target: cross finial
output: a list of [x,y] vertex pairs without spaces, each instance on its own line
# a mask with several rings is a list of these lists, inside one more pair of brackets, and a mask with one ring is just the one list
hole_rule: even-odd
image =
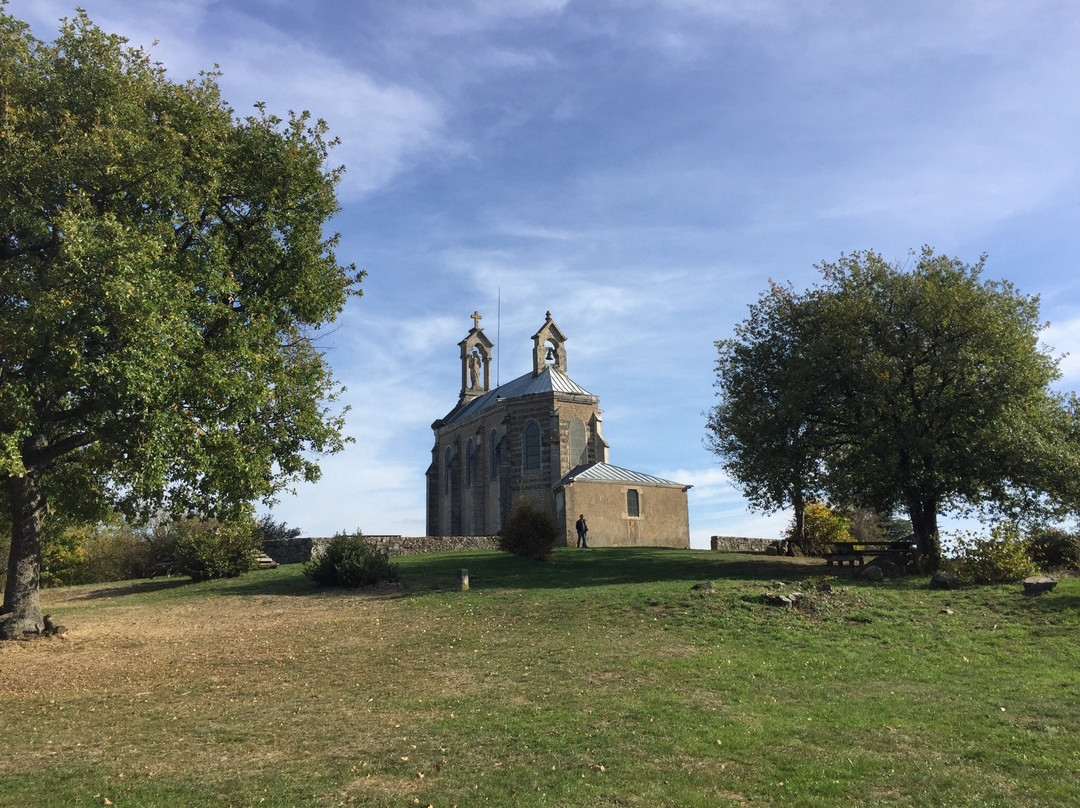
[[474,310],[474,314],[470,315],[474,322],[474,329],[479,329],[479,322],[482,318],[482,315],[479,314],[478,311]]

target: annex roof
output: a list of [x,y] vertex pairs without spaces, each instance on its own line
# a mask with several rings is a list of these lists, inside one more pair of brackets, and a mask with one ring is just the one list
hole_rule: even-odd
[[680,488],[686,490],[693,486],[683,484],[601,462],[596,462],[575,468],[566,475],[556,484],[555,488],[561,487],[575,480],[668,487]]
[[463,420],[492,407],[501,401],[537,394],[551,393],[595,397],[560,371],[549,367],[537,375],[529,372],[470,401],[447,417],[443,425]]

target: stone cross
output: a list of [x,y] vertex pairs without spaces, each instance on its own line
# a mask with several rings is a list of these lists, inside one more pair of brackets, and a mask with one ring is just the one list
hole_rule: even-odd
[[474,322],[474,329],[479,329],[479,322],[482,318],[482,317],[477,310],[474,310],[474,314],[470,315]]

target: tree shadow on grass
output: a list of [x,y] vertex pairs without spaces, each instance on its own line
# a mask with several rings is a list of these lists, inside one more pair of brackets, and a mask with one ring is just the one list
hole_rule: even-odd
[[190,578],[182,576],[112,583],[97,586],[83,593],[69,595],[66,599],[73,601],[95,600],[159,592],[190,585],[192,582]]
[[458,570],[469,569],[470,588],[480,590],[525,590],[564,589],[667,582],[691,584],[702,581],[731,580],[798,583],[811,576],[830,574],[847,578],[846,572],[827,567],[820,559],[775,557],[756,554],[658,548],[556,548],[548,562],[538,562],[491,550],[467,551],[393,558],[399,569],[400,580],[356,589],[319,587],[302,574],[303,564],[284,565],[276,570],[256,570],[237,578],[194,584],[186,577],[148,580],[108,585],[74,596],[71,600],[91,600],[160,592],[180,587],[197,586],[207,594],[250,596],[289,596],[308,597],[354,595],[384,598],[401,598],[434,592],[455,591],[459,589]]
[[557,548],[548,562],[538,562],[495,551],[477,551],[410,557],[399,560],[403,578],[417,577],[456,580],[457,569],[469,569],[470,588],[560,589],[627,584],[669,582],[693,582],[730,579],[772,581],[800,581],[809,576],[825,574],[825,564],[817,559],[790,559],[772,556],[656,548]]
[[[556,548],[549,561],[539,562],[492,550],[480,550],[398,557],[392,559],[399,567],[400,581],[355,589],[320,588],[302,575],[300,565],[292,565],[273,577],[266,578],[251,574],[232,581],[217,583],[215,591],[232,595],[262,595],[307,596],[352,594],[385,597],[404,597],[432,592],[458,590],[458,570],[469,570],[470,589],[485,590],[514,589],[567,589],[640,583],[713,581],[726,579],[798,582],[810,576],[826,574],[828,569],[820,559],[788,558],[745,553],[724,553],[663,548]],[[296,574],[283,572],[291,568]]]

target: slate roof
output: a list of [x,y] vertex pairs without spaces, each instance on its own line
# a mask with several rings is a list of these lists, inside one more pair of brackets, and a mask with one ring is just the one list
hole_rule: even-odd
[[592,394],[581,387],[560,371],[548,367],[537,377],[531,371],[484,394],[470,401],[446,417],[444,425],[463,420],[494,406],[501,400],[507,400],[535,394],[552,393],[567,395],[580,395],[595,398]]
[[657,486],[689,489],[691,486],[664,479],[601,462],[597,462],[577,467],[566,475],[556,484],[556,488],[561,487],[574,480]]

